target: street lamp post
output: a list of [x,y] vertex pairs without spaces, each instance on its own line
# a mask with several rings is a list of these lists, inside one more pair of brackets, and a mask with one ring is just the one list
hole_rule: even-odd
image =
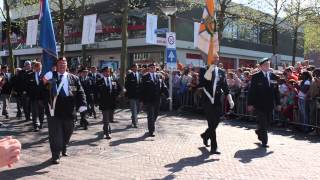
[[[161,9],[164,14],[168,17],[168,29],[170,33],[171,31],[171,16],[175,14],[177,10],[177,7],[175,6],[168,6],[166,7],[162,7]],[[169,69],[169,110],[172,111],[173,107],[172,108],[173,104],[173,96],[172,98],[173,94],[173,73],[172,69]]]

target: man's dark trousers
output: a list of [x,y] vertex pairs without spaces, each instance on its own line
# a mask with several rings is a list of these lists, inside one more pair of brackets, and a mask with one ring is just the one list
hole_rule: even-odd
[[258,136],[258,138],[262,143],[262,144],[266,145],[268,142],[268,137],[267,133],[269,126],[270,121],[272,117],[272,112],[265,112],[258,110],[256,110],[256,114],[258,123],[258,127],[256,132]]
[[61,152],[65,152],[66,151],[66,147],[69,142],[74,129],[74,123],[73,119],[68,119],[56,117],[51,117],[48,122],[49,128],[49,137],[50,147],[52,154],[52,158],[55,159],[59,159],[60,155]]
[[[35,129],[39,127],[39,126],[42,127],[44,118],[44,101],[42,100],[31,100],[31,104],[32,116],[33,125]],[[39,117],[39,121],[37,120]]]
[[208,123],[208,127],[204,133],[203,134],[204,137],[211,140],[211,151],[216,151],[217,149],[216,132],[216,128],[217,128],[220,121],[221,110],[222,108],[221,104],[214,105],[209,102],[205,102],[204,104],[204,108],[206,116],[206,119]]
[[146,106],[147,111],[148,127],[149,133],[154,133],[155,129],[155,123],[158,116],[160,100],[158,101],[157,101],[153,103],[149,103],[145,104]]

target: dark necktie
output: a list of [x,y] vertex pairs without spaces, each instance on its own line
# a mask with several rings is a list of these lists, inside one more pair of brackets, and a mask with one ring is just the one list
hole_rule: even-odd
[[[63,88],[64,85],[62,85],[59,95],[63,97],[66,97],[66,94],[64,90],[64,86]],[[59,77],[58,86],[59,86],[61,82],[62,84],[62,81],[63,75],[60,75]]]

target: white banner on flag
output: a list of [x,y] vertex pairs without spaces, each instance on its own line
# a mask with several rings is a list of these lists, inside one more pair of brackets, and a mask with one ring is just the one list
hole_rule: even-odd
[[32,20],[28,20],[27,29],[27,34],[26,45],[36,45],[37,40],[38,24],[38,19],[34,19]]
[[90,15],[84,16],[83,24],[82,39],[82,44],[91,44],[95,43],[96,24],[97,15],[98,14],[94,14]]
[[157,44],[157,34],[155,32],[157,29],[157,25],[158,17],[157,15],[147,14],[147,20],[146,25],[147,23],[146,32],[146,43],[153,44]]
[[200,23],[196,22],[194,22],[194,48],[197,48],[198,46],[198,39],[199,35]]

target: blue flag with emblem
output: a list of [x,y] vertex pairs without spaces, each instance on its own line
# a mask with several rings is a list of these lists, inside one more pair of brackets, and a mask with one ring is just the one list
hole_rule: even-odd
[[40,40],[39,38],[40,45],[43,49],[42,59],[43,65],[43,72],[47,72],[50,71],[57,57],[57,51],[55,35],[52,20],[51,13],[48,0],[40,0],[40,13],[39,17],[40,23]]

